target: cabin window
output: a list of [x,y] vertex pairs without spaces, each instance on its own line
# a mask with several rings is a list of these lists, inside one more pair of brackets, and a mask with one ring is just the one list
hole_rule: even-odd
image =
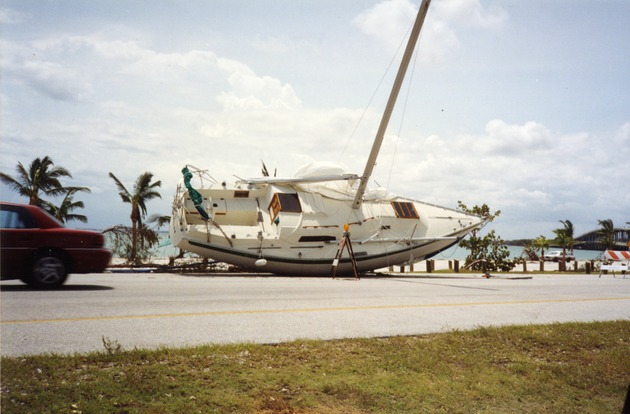
[[236,190],[234,193],[234,198],[248,198],[249,196],[249,191],[243,190]]
[[301,205],[297,193],[276,193],[273,197],[271,202],[268,208],[273,221],[275,219],[279,212],[301,213],[302,211]]
[[415,207],[413,203],[409,202],[398,202],[392,201],[391,204],[395,212],[397,218],[401,218],[418,219],[419,216]]

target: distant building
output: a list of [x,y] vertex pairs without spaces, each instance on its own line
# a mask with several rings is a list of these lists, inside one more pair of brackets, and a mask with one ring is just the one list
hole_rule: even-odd
[[[584,234],[574,239],[576,242],[575,249],[594,250],[605,250],[606,246],[602,244],[599,240],[601,236],[599,234],[600,229],[597,229]],[[622,250],[629,250],[628,242],[630,241],[630,229],[618,228],[614,228],[614,239],[615,249]]]

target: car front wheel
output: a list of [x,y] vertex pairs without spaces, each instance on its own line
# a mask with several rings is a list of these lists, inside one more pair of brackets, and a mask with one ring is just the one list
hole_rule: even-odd
[[59,257],[51,254],[51,255],[40,256],[36,257],[32,265],[30,277],[26,281],[28,285],[38,288],[55,288],[61,286],[67,278],[67,270],[64,261]]

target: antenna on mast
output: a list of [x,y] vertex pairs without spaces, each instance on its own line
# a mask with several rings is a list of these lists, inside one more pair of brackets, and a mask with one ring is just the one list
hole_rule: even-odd
[[360,179],[360,184],[354,199],[352,207],[357,210],[362,204],[367,185],[374,168],[379,151],[395,104],[400,90],[423,24],[428,11],[431,0],[423,0],[421,4],[408,42],[391,92],[378,130],[367,162],[363,173]]

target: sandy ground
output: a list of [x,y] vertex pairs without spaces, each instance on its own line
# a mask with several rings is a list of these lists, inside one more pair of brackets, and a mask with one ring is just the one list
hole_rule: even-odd
[[[537,261],[527,261],[525,265],[519,264],[510,272],[539,272],[542,270],[548,272],[558,271],[559,267],[559,263],[549,262],[544,262],[544,266],[541,270],[541,263]],[[420,261],[411,266],[395,266],[388,268],[378,269],[378,272],[393,272],[400,273],[423,272],[427,272],[427,261]],[[449,260],[433,260],[433,271],[441,271],[450,270],[454,273],[455,265],[455,261]],[[567,263],[567,271],[578,272],[584,273],[587,261],[579,261]],[[152,258],[150,262],[153,265],[163,266],[168,264],[168,259],[164,258]],[[119,258],[114,258],[112,261],[112,267],[124,267],[125,261]],[[192,259],[184,259],[176,261],[175,265],[181,265],[192,262]],[[461,270],[464,265],[464,261],[459,261],[459,266]]]
[[[454,271],[455,265],[455,261],[443,260],[433,260],[433,270],[438,271],[449,270]],[[523,264],[517,265],[511,272],[521,272],[526,271],[531,272],[536,271],[540,271],[540,262],[536,261],[528,261],[524,268]],[[395,270],[400,270],[404,272],[427,272],[427,261],[423,261],[413,264],[413,271],[409,266],[405,266],[403,271],[400,266],[394,266]],[[558,271],[559,267],[559,263],[549,262],[544,262],[544,271]],[[567,263],[567,270],[571,271],[575,270],[576,262]],[[585,265],[585,261],[582,261],[577,264],[578,268],[584,269]],[[464,265],[464,261],[459,261],[459,266],[461,270]]]

